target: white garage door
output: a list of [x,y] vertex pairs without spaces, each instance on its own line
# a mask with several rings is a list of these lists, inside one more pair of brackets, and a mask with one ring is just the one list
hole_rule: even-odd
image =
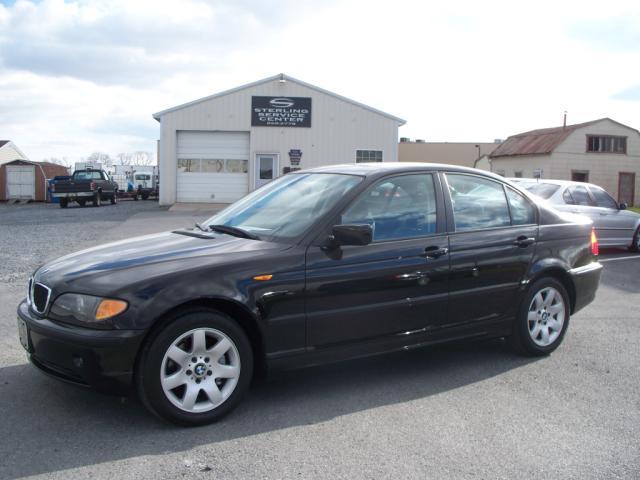
[[196,202],[229,203],[234,202],[248,193],[249,183],[248,169],[249,149],[249,132],[213,132],[179,131],[177,139],[177,202]]
[[35,173],[34,166],[14,166],[6,165],[7,185],[7,199],[30,199],[35,200]]

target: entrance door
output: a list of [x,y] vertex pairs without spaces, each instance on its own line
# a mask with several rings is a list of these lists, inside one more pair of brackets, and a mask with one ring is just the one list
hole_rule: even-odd
[[619,172],[619,186],[618,199],[619,203],[625,203],[629,206],[634,206],[635,173],[623,172]]
[[255,187],[256,189],[268,183],[272,180],[277,177],[278,167],[278,154],[256,154],[256,166],[255,170],[256,178]]

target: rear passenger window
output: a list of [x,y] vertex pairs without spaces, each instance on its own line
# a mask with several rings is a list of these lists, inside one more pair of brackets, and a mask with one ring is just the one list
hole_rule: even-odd
[[526,225],[535,223],[535,213],[534,206],[523,196],[510,188],[506,188],[506,191],[511,215],[512,225]]
[[[580,185],[568,187],[563,196],[565,203],[587,206],[591,206],[592,202],[590,198],[586,188]],[[569,199],[571,201],[566,201]]]
[[434,182],[431,174],[416,174],[393,177],[383,180],[367,190],[342,214],[341,224],[368,224],[372,226],[374,241],[401,239],[428,235],[436,233],[436,204]]
[[607,192],[600,188],[592,186],[590,186],[590,190],[592,194],[596,201],[598,207],[614,209],[618,209],[619,208],[617,203]]
[[464,231],[476,229],[492,228],[512,225],[507,202],[502,184],[491,180],[471,175],[453,174],[447,174],[447,180],[451,197],[456,231]]

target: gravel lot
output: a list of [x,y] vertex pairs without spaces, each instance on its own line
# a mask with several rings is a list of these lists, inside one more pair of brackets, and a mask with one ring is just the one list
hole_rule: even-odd
[[0,326],[6,333],[0,340],[0,478],[135,478],[139,479],[188,478],[364,478],[559,479],[640,478],[640,288],[638,280],[640,257],[621,250],[604,253],[605,270],[596,302],[573,317],[568,335],[560,349],[548,358],[532,360],[512,355],[500,341],[420,350],[281,374],[255,384],[246,400],[232,415],[212,426],[195,429],[177,429],[149,416],[137,400],[104,396],[67,385],[45,377],[28,364],[17,337],[14,309],[24,295],[24,283],[31,272],[46,260],[71,251],[128,236],[189,225],[208,216],[205,212],[170,212],[159,208],[156,202],[122,202],[115,207],[60,209],[52,205],[0,206]]

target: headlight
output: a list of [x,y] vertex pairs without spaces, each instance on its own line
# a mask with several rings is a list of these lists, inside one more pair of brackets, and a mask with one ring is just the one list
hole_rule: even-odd
[[98,297],[89,295],[75,294],[68,293],[62,295],[57,298],[52,306],[50,311],[53,316],[61,321],[66,321],[72,323],[82,322],[83,323],[100,323],[125,311],[128,305],[127,302],[121,300]]

